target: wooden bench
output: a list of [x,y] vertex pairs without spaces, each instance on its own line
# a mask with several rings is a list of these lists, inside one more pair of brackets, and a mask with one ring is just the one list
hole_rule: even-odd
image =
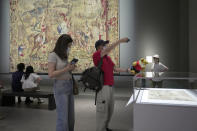
[[1,92],[2,98],[2,100],[1,105],[4,106],[9,106],[15,104],[15,96],[26,97],[42,98],[48,98],[48,109],[51,110],[55,109],[56,107],[54,96],[52,92],[41,91],[37,92],[14,92],[10,90],[6,90]]

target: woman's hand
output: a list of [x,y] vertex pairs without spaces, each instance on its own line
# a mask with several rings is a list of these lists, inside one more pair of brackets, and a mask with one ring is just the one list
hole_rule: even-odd
[[76,67],[76,65],[74,64],[69,64],[63,68],[58,70],[56,70],[56,64],[51,62],[49,62],[48,67],[48,74],[50,78],[53,78],[62,74],[66,72],[68,72],[73,71]]
[[74,64],[69,64],[64,68],[65,72],[68,71],[73,71],[76,67],[76,65]]
[[39,84],[42,79],[41,77],[38,77],[35,82],[35,83]]

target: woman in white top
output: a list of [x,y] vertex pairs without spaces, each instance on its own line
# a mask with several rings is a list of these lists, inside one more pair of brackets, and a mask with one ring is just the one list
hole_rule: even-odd
[[159,61],[159,55],[157,54],[156,53],[153,57],[154,62],[151,68],[151,71],[155,74],[155,78],[152,79],[153,87],[156,87],[161,88],[162,86],[162,81],[159,77],[160,74],[166,71],[168,71],[168,67],[163,64]]
[[23,76],[21,80],[22,84],[22,89],[23,87],[24,91],[35,91],[39,89],[38,85],[41,79],[40,76],[35,73],[34,74],[34,70],[32,66],[28,66],[26,69],[26,71]]
[[75,65],[68,62],[68,57],[71,46],[73,41],[71,37],[66,34],[62,34],[58,39],[55,46],[54,51],[49,54],[48,61],[48,73],[49,77],[54,79],[54,88],[53,86],[55,100],[56,104],[57,119],[56,126],[56,131],[74,131],[74,104],[73,89],[72,76],[70,72],[74,70],[75,69]]
[[[28,91],[38,91],[39,89],[38,85],[41,79],[41,77],[35,73],[34,74],[34,70],[32,66],[28,66],[26,69],[26,70],[23,76],[22,75],[21,83],[22,81],[22,86],[23,90],[27,92]],[[43,102],[39,97],[38,99],[38,103],[42,103]]]

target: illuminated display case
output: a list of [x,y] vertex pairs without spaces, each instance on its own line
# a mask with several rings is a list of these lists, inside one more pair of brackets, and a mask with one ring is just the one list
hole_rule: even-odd
[[[157,73],[153,72],[145,72],[137,74],[133,77],[133,95],[128,103],[133,103],[133,127],[134,125],[133,131],[197,131],[197,124],[195,124],[197,120],[197,90],[196,86],[197,77],[197,73],[167,72],[164,73],[162,72]],[[159,86],[153,87],[155,83]]]

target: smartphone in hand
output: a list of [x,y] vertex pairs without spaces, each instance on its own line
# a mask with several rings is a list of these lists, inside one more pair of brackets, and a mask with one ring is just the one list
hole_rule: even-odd
[[71,64],[76,64],[78,61],[78,59],[74,58],[71,62]]

